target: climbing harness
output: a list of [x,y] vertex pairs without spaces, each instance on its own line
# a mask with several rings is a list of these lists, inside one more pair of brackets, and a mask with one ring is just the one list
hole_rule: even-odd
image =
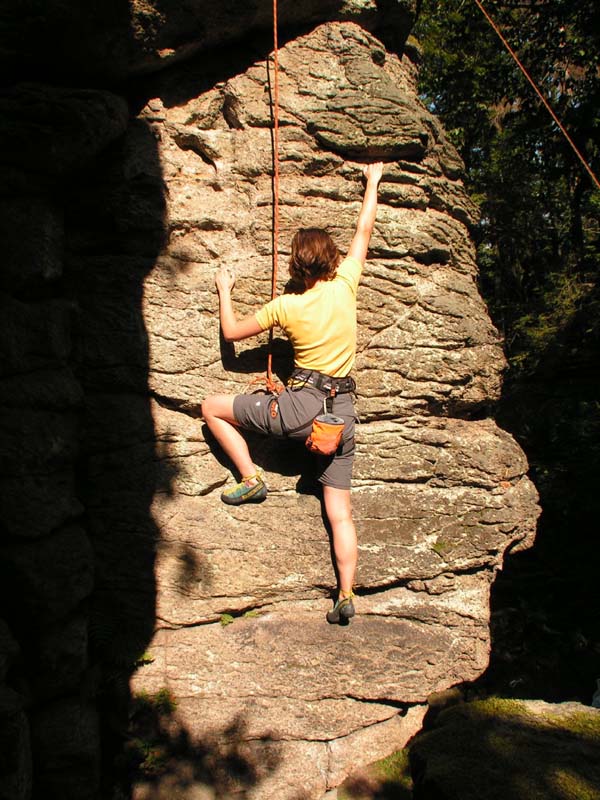
[[357,387],[353,377],[334,378],[314,370],[296,368],[287,384],[287,391],[297,391],[308,386],[322,391],[325,395],[323,402],[323,412],[308,418],[300,425],[292,429],[285,428],[281,418],[279,406],[279,396],[274,394],[269,403],[269,413],[271,420],[271,432],[277,436],[290,436],[299,432],[312,423],[312,428],[305,442],[306,446],[310,451],[321,455],[330,456],[336,453],[340,445],[346,424],[343,418],[333,414],[333,401],[338,394],[353,393]]
[[288,382],[288,386],[292,388],[303,387],[307,385],[312,386],[329,394],[334,388],[336,394],[353,393],[356,389],[356,381],[350,376],[338,378],[329,376],[314,370],[300,368],[296,368],[292,374]]
[[480,0],[475,0],[476,4],[503,44],[521,71],[535,91],[561,132],[592,179],[598,189],[600,189],[600,182],[555,113],[531,76],[505,38],[498,27],[485,8]]

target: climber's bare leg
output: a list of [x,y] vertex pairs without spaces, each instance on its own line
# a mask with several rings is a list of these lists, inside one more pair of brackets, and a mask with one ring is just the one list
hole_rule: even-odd
[[350,489],[341,489],[324,485],[323,490],[324,501],[326,514],[332,529],[333,547],[339,579],[339,589],[342,594],[349,595],[352,591],[355,577],[358,553],[357,548],[357,537],[352,515],[350,493]]
[[202,404],[202,414],[211,432],[222,448],[232,461],[239,472],[242,478],[253,475],[256,469],[251,458],[246,440],[237,428],[233,411],[234,395],[213,395],[206,398]]

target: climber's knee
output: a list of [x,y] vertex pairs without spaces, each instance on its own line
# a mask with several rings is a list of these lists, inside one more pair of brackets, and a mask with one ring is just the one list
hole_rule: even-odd
[[334,529],[339,526],[352,523],[352,514],[350,494],[350,490],[333,487],[325,485],[323,487],[325,510],[329,521]]
[[202,403],[202,416],[206,419],[210,417],[216,416],[216,395],[212,395],[205,398]]
[[207,421],[214,418],[221,419],[235,424],[235,419],[233,411],[233,406],[234,396],[226,395],[210,395],[202,401],[201,408],[203,418]]

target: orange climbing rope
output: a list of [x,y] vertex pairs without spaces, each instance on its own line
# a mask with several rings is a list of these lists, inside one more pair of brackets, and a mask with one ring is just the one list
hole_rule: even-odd
[[[273,131],[273,223],[272,246],[272,276],[271,299],[275,299],[278,273],[279,210],[279,75],[278,52],[278,9],[277,0],[273,0],[273,69],[274,75],[272,105]],[[269,332],[266,385],[269,392],[278,391],[281,387],[277,380],[273,378],[272,363],[273,328]]]
[[[279,216],[279,75],[278,52],[278,13],[277,0],[273,0],[273,85],[270,91],[271,116],[272,120],[272,151],[273,173],[272,190],[273,206],[272,247],[272,271],[271,300],[276,297],[277,290],[278,268]],[[273,327],[269,331],[266,376],[257,376],[249,382],[248,387],[264,383],[268,392],[279,393],[285,388],[273,375],[272,360]],[[270,90],[271,84],[269,76],[269,63],[267,59],[267,78]]]
[[565,138],[579,159],[597,187],[600,189],[600,183],[592,169],[581,153],[572,139],[532,78],[491,17],[480,0],[475,0],[476,4],[486,19],[500,39],[504,46],[515,61],[521,71],[535,91]]

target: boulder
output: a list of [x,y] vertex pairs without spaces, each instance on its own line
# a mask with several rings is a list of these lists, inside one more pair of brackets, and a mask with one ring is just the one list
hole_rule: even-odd
[[[111,444],[123,467],[104,452],[98,475],[121,476],[110,494],[95,480],[105,530],[115,530],[117,501],[140,496],[138,475],[154,473],[153,522],[140,536],[156,544],[154,575],[143,585],[156,588],[156,634],[133,681],[134,691],[155,696],[166,690],[176,699],[170,725],[203,753],[208,741],[227,740],[242,751],[249,798],[296,797],[301,785],[306,797],[318,798],[373,755],[404,744],[421,722],[429,694],[477,677],[486,669],[489,650],[489,587],[507,551],[532,545],[538,508],[524,455],[512,438],[484,416],[498,397],[505,362],[499,339],[477,290],[474,251],[467,231],[475,215],[462,187],[460,162],[440,127],[415,97],[414,72],[371,35],[352,23],[331,23],[290,41],[280,52],[281,151],[279,291],[283,291],[290,239],[297,227],[326,224],[342,251],[349,246],[361,198],[360,160],[386,158],[378,217],[359,294],[358,425],[353,504],[359,537],[358,615],[349,628],[329,628],[323,619],[334,582],[329,541],[305,448],[250,436],[253,458],[267,471],[268,502],[256,507],[227,508],[217,499],[231,472],[199,418],[202,398],[212,392],[243,392],[266,364],[266,337],[229,346],[219,342],[215,271],[223,263],[237,269],[235,304],[246,315],[270,297],[272,231],[271,65],[261,60],[205,90],[194,93],[192,67],[163,74],[141,115],[155,132],[168,193],[166,213],[167,244],[144,281],[142,308],[148,337],[150,408],[156,444],[152,467],[141,440]],[[106,536],[102,539],[107,593],[136,581],[136,558],[118,558]],[[166,797],[183,778],[171,765],[150,787],[141,780],[136,797]],[[289,346],[275,340],[275,369],[283,378],[291,369]],[[209,778],[196,774],[198,790]],[[136,536],[131,556],[142,546]]]
[[410,748],[410,759],[413,775],[415,800],[520,800],[524,797],[535,797],[541,800],[592,800],[600,796],[600,710],[574,702],[552,704],[537,700],[516,701],[491,698],[453,707],[441,713],[432,730],[414,740]]
[[[198,5],[117,1],[79,10],[69,3],[51,3],[29,24],[30,5],[22,4],[11,31],[26,34],[20,54],[7,39],[2,56],[10,67],[37,69],[47,59],[46,38],[59,53],[53,74],[101,84],[148,73],[123,87],[140,113],[132,121],[127,103],[113,91],[20,84],[0,97],[7,195],[17,198],[5,222],[15,255],[3,279],[0,392],[3,409],[0,497],[7,509],[2,519],[2,592],[15,638],[39,663],[27,676],[37,781],[45,795],[81,799],[98,791],[99,745],[97,712],[78,698],[86,677],[88,639],[95,677],[125,681],[137,665],[131,688],[139,698],[173,697],[168,712],[158,712],[165,759],[133,787],[136,798],[172,797],[188,788],[199,796],[245,790],[248,798],[318,798],[359,765],[402,746],[421,724],[429,694],[477,677],[488,666],[490,585],[507,552],[532,544],[539,508],[521,448],[488,417],[500,393],[505,357],[476,285],[476,266],[469,228],[477,215],[461,183],[462,165],[439,124],[418,101],[413,63],[390,52],[396,32],[380,40],[348,18],[372,27],[396,20],[400,32],[414,10],[410,0],[282,3],[280,170],[279,292],[284,289],[291,236],[299,226],[326,225],[342,251],[349,247],[362,195],[362,163],[378,157],[386,161],[378,217],[359,294],[357,441],[353,503],[359,536],[358,615],[349,627],[328,627],[324,618],[335,582],[329,540],[308,454],[303,446],[250,437],[254,459],[266,470],[270,497],[260,507],[225,508],[217,496],[231,477],[230,466],[199,419],[202,399],[212,392],[245,392],[265,369],[267,337],[230,346],[220,341],[214,275],[223,263],[237,269],[236,308],[245,315],[269,299],[273,256],[272,62],[268,40],[248,39],[268,27],[272,7],[266,3]],[[275,370],[284,380],[292,368],[289,344],[275,339]],[[25,743],[26,719],[17,703],[11,717]],[[311,27],[325,17],[347,20]]]

